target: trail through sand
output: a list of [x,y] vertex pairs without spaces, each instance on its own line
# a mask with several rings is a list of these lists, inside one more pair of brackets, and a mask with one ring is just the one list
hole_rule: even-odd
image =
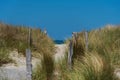
[[56,62],[57,62],[63,58],[65,56],[67,47],[66,44],[60,44],[56,45],[56,54],[54,56]]

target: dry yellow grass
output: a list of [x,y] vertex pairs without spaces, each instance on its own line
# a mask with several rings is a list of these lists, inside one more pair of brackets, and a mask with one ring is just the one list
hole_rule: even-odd
[[[60,74],[65,74],[67,75],[62,75],[63,78],[60,80],[120,80],[115,77],[114,72],[115,68],[116,68],[120,67],[120,28],[119,26],[115,27],[109,27],[111,26],[107,27],[106,27],[99,30],[93,30],[88,32],[88,42],[89,40],[88,50],[86,53],[85,48],[85,36],[84,32],[78,33],[78,37],[76,42],[75,44],[74,51],[74,55],[72,56],[76,56],[78,57],[74,57],[74,61],[73,70],[69,72],[69,71],[66,70],[68,68],[66,67],[62,67],[67,64],[64,64],[64,61],[61,69],[65,70]],[[81,50],[84,55],[81,55],[81,51],[80,53]]]

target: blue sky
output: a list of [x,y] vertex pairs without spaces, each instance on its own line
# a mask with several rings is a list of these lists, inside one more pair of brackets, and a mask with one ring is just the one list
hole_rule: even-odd
[[23,25],[35,27],[39,27],[42,29],[46,28],[50,37],[51,37],[54,39],[65,39],[71,36],[71,33],[75,31],[87,30],[94,29],[104,26],[108,24],[119,25],[120,23],[120,4],[119,6],[120,1],[118,0],[0,0],[0,21],[4,22],[5,23],[19,25]]

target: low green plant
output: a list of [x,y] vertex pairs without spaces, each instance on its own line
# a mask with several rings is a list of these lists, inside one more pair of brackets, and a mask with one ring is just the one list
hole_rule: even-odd
[[46,77],[45,72],[42,68],[42,65],[38,63],[36,67],[33,71],[32,78],[32,80],[46,80]]
[[9,56],[9,51],[5,48],[0,48],[0,65],[1,67],[3,63],[4,64],[8,63],[13,62],[11,58]]
[[41,59],[41,64],[39,64],[33,72],[33,80],[53,80],[54,67],[54,63],[52,55],[53,54],[43,53],[43,55]]

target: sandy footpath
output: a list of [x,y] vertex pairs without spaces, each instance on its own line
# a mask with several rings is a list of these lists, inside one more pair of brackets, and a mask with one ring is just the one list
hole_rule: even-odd
[[66,48],[67,48],[66,44],[59,44],[57,45],[56,46],[56,54],[54,56],[55,61],[57,62],[63,58],[65,54]]

